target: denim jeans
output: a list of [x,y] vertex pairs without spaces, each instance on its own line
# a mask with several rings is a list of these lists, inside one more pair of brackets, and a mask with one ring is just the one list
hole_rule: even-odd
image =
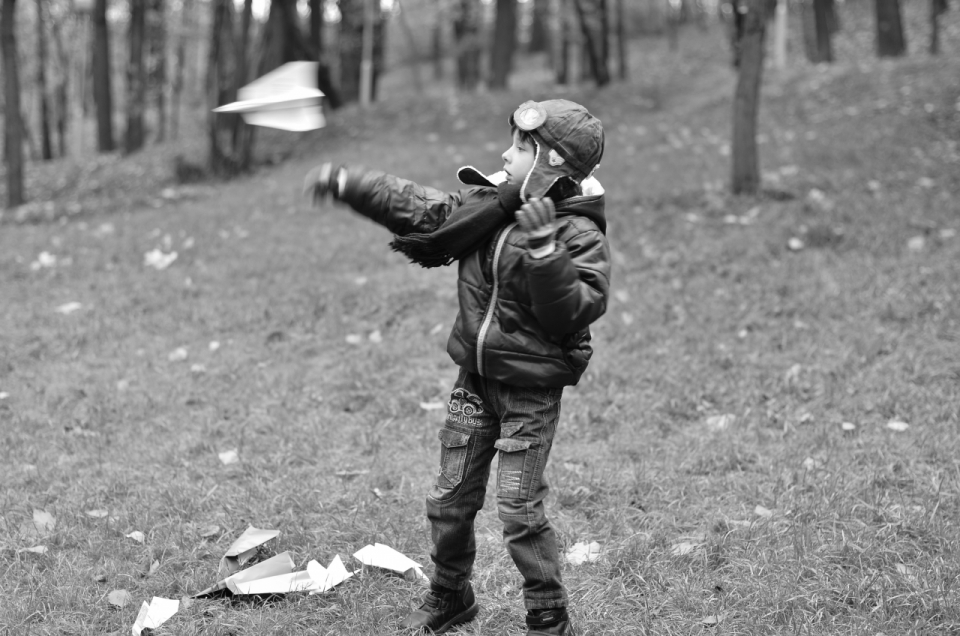
[[523,593],[526,610],[566,606],[566,594],[561,581],[561,561],[556,534],[545,515],[544,502],[548,486],[543,474],[557,426],[562,389],[534,389],[511,386],[461,369],[450,400],[444,427],[440,430],[441,458],[436,483],[427,497],[427,513],[431,523],[433,546],[431,557],[435,565],[434,582],[447,588],[463,589],[471,577],[476,551],[474,524],[476,515],[483,505],[493,457],[499,452],[497,484],[497,503],[507,549],[523,578]]

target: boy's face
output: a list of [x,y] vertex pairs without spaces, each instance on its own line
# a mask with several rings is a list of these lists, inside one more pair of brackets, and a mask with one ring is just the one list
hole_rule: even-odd
[[519,184],[523,182],[533,167],[536,156],[536,146],[531,142],[522,140],[519,131],[514,131],[512,137],[512,145],[503,153],[504,169],[507,175],[507,182],[513,184]]

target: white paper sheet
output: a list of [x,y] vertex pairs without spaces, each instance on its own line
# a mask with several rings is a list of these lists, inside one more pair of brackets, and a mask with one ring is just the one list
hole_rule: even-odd
[[229,588],[235,595],[278,594],[282,594],[307,590],[313,585],[313,580],[307,571],[293,572],[247,581],[237,581],[236,577],[231,577],[226,581]]
[[193,599],[217,593],[225,589],[233,591],[234,587],[256,580],[290,574],[294,568],[294,563],[288,552],[284,552],[249,568],[235,573],[227,577],[216,584],[194,595]]
[[238,90],[238,101],[214,109],[214,112],[241,114],[247,123],[291,131],[304,131],[325,127],[325,121],[320,105],[323,94],[317,87],[318,63],[301,61],[287,63]]
[[150,603],[144,602],[132,627],[132,632],[133,636],[141,636],[143,629],[156,629],[176,613],[179,608],[179,600],[154,597]]

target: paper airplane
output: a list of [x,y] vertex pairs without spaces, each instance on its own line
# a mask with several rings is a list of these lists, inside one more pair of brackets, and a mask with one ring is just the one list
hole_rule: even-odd
[[245,563],[256,554],[257,547],[279,535],[279,530],[262,530],[250,526],[230,546],[221,560],[219,569],[220,573],[229,575],[241,569]]
[[366,566],[371,566],[389,570],[405,575],[412,570],[413,577],[426,579],[422,572],[422,566],[391,547],[377,543],[373,545],[368,545],[352,555]]
[[144,601],[132,628],[132,632],[133,636],[140,636],[144,630],[153,630],[157,628],[175,614],[179,608],[179,600],[175,600],[158,597],[153,597],[151,604]]
[[321,106],[321,100],[324,95],[317,87],[318,63],[305,61],[287,63],[238,90],[238,101],[215,108],[214,112],[240,114],[248,124],[268,127],[291,131],[304,131],[317,129],[326,126]]
[[239,592],[235,590],[245,589],[245,585],[250,582],[289,574],[293,572],[294,564],[289,552],[284,552],[249,568],[232,574],[214,585],[194,595],[193,598],[198,598],[213,595],[228,589],[235,594],[254,594],[262,592]]
[[353,576],[356,572],[348,572],[338,554],[331,562],[327,568],[323,568],[317,561],[311,560],[307,565],[307,571],[313,581],[313,585],[309,588],[311,595],[326,592],[347,579]]

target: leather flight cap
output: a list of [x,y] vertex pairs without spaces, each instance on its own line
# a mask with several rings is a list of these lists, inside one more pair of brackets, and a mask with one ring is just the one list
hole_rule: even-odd
[[[603,152],[603,132],[599,121],[578,104],[564,100],[551,100],[541,103],[529,99],[518,107],[509,120],[511,125],[540,137],[548,147],[553,149],[579,172],[581,178],[587,178],[600,162]],[[568,146],[572,136],[577,137],[578,145],[584,145],[588,147],[578,149],[596,157],[592,165],[585,164]],[[588,128],[589,132],[584,136],[582,128]],[[548,113],[548,106],[552,112]]]

